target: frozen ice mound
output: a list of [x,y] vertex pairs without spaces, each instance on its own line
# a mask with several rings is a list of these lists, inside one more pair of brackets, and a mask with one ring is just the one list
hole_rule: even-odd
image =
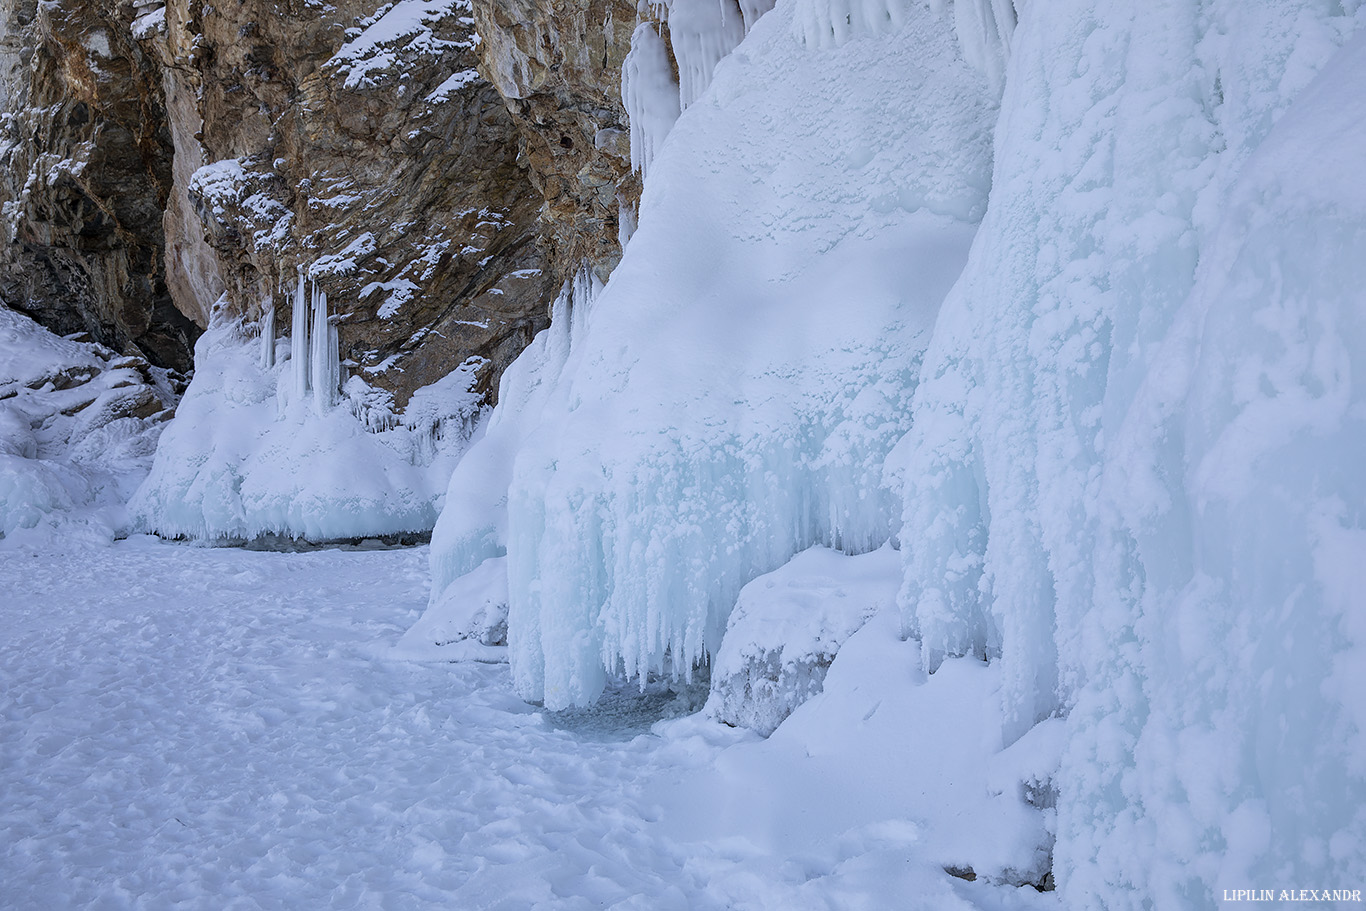
[[157,440],[176,400],[173,377],[137,356],[122,356],[101,345],[55,336],[26,316],[0,305],[0,536],[58,544],[63,538],[107,542],[127,530],[124,502],[148,471]]
[[891,536],[900,503],[883,485],[882,462],[906,428],[921,350],[940,302],[960,271],[990,184],[993,99],[984,79],[962,60],[949,27],[919,6],[901,30],[828,49],[806,48],[793,34],[791,8],[779,6],[759,20],[740,47],[717,66],[709,89],[686,110],[653,158],[637,231],[610,282],[599,294],[571,292],[549,330],[504,380],[531,409],[499,415],[455,473],[433,544],[434,595],[488,556],[508,553],[510,656],[518,692],[553,709],[591,702],[613,672],[644,679],[668,666],[682,672],[715,653],[740,586],[818,542],[852,552],[875,549]]
[[[463,452],[480,413],[479,397],[470,391],[475,380],[474,365],[463,365],[443,380],[415,394],[408,410],[423,414],[423,420],[405,424],[407,414],[393,415],[356,376],[347,383],[345,398],[311,392],[298,355],[288,358],[289,340],[278,340],[279,360],[262,356],[259,329],[241,320],[222,319],[207,329],[195,348],[195,376],[158,447],[151,471],[129,505],[137,528],[165,536],[213,540],[250,540],[267,534],[321,541],[428,531],[433,526],[452,464]],[[314,360],[335,353],[335,342],[315,331]]]
[[801,704],[822,690],[826,673],[842,644],[870,618],[884,608],[893,608],[901,580],[900,555],[887,544],[871,553],[851,557],[821,546],[803,551],[779,569],[756,578],[741,589],[712,668],[708,711],[725,723],[748,728],[766,737]]

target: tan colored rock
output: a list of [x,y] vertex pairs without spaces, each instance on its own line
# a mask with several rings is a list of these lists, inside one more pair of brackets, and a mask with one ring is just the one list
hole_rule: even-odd
[[136,9],[131,3],[108,0],[0,0],[0,98],[8,115],[0,125],[0,298],[60,333],[86,332],[102,343],[121,350],[143,353],[160,365],[188,369],[196,327],[175,308],[167,285],[163,256],[162,213],[170,187],[172,150],[161,93],[162,68],[130,35]]
[[[167,8],[169,52],[190,67],[202,125],[174,122],[189,116],[172,105],[173,132],[196,126],[206,163],[227,162],[186,182],[186,200],[205,230],[232,312],[257,317],[268,299],[278,307],[277,326],[288,327],[288,303],[300,266],[326,291],[339,328],[342,357],[353,373],[393,393],[400,408],[414,389],[435,381],[473,355],[490,361],[482,381],[491,396],[501,371],[548,321],[548,304],[558,286],[536,241],[538,198],[517,155],[518,133],[497,91],[477,73],[469,8],[458,0],[406,0],[385,20],[375,20],[376,3],[290,4],[284,17],[265,0],[215,6],[176,0]],[[180,269],[185,287],[215,288],[188,241]]]
[[522,134],[524,156],[542,200],[541,232],[557,280],[564,281],[583,263],[588,263],[604,282],[621,257],[617,223],[623,205],[633,211],[639,200],[640,180],[631,172],[628,125],[620,94],[621,69],[637,21],[636,4],[619,0],[473,0],[473,16],[482,41],[479,47],[481,70],[501,92]]

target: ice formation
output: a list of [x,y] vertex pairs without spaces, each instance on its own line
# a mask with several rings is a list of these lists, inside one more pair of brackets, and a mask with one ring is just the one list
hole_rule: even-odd
[[734,0],[668,0],[668,21],[671,47],[677,64],[681,107],[686,108],[698,99],[710,84],[717,63],[729,54],[746,35],[746,18]]
[[[593,700],[611,670],[638,676],[666,669],[683,674],[715,652],[737,593],[746,581],[818,542],[855,551],[875,549],[892,534],[900,503],[882,485],[883,458],[906,429],[919,356],[941,299],[956,278],[987,198],[993,101],[982,77],[963,62],[943,21],[925,9],[874,53],[854,43],[830,50],[805,48],[791,35],[791,11],[779,6],[755,25],[744,57],[723,61],[707,94],[684,112],[654,164],[637,231],[610,283],[588,307],[561,301],[552,325],[505,376],[499,414],[456,470],[433,545],[434,604],[459,575],[506,551],[510,591],[509,655],[520,692],[555,709]],[[855,94],[827,76],[832,69],[869,89]]]
[[902,551],[901,626],[928,672],[989,662],[1001,754],[1029,753],[1027,786],[1056,800],[1055,876],[1067,907],[1214,907],[1219,889],[1258,882],[1360,881],[1366,874],[1366,697],[1362,566],[1366,564],[1363,392],[1366,201],[1357,163],[1366,158],[1366,45],[1361,4],[1071,0],[1019,6],[997,0],[932,4],[795,0],[768,13],[701,91],[703,66],[729,33],[713,24],[705,47],[687,45],[689,6],[676,36],[686,109],[651,162],[637,230],[616,273],[571,336],[561,317],[521,366],[528,415],[506,414],[467,464],[512,464],[502,475],[455,473],[462,511],[434,541],[435,597],[488,556],[507,555],[510,656],[519,692],[554,707],[591,700],[609,672],[641,676],[709,659],[742,585],[818,542],[857,554],[895,535]]
[[[404,412],[394,412],[391,399],[354,377],[347,380],[345,401],[339,396],[340,370],[337,328],[329,322],[327,294],[315,285],[310,295],[302,268],[294,294],[289,360],[267,367],[263,355],[252,357],[248,325],[219,316],[196,346],[196,372],[168,432],[163,435],[150,473],[129,505],[137,527],[160,534],[215,540],[256,538],[265,535],[324,540],[425,531],[433,526],[452,466],[465,449],[482,413],[481,397],[473,391],[481,363],[473,358],[436,383],[415,392]],[[273,334],[274,306],[265,307],[259,332],[262,340]]]
[[641,23],[632,35],[631,48],[623,62],[621,83],[622,99],[629,118],[630,142],[632,168],[646,177],[657,150],[680,114],[679,88],[674,78],[666,47],[650,23]]
[[311,350],[309,343],[309,310],[307,306],[306,281],[303,266],[298,266],[297,287],[293,295],[292,310],[291,354],[290,370],[292,394],[292,401],[303,401],[307,395],[311,379],[308,354]]
[[312,313],[313,317],[309,350],[309,370],[315,410],[321,414],[334,405],[339,385],[340,361],[338,347],[338,334],[336,328],[329,322],[327,296],[325,290],[315,287],[313,291]]
[[552,326],[539,334],[499,379],[499,407],[479,426],[477,439],[450,479],[444,507],[433,531],[431,566],[433,577],[431,602],[434,606],[445,599],[449,586],[491,558],[504,556],[507,551],[508,492],[512,479],[512,461],[536,428],[558,388],[571,354],[581,343],[588,312],[602,285],[590,271],[584,269],[561,291],[552,307]]
[[276,310],[273,298],[268,297],[262,301],[262,319],[260,329],[260,366],[264,369],[272,369],[275,365],[275,322]]

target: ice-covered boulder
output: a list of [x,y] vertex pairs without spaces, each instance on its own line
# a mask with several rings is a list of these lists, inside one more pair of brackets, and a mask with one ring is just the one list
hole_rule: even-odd
[[852,557],[819,545],[802,552],[777,570],[754,579],[741,590],[713,665],[707,710],[723,722],[753,730],[767,737],[795,708],[822,690],[826,673],[842,644],[880,609],[894,608],[901,580],[900,555],[888,543],[876,551]]

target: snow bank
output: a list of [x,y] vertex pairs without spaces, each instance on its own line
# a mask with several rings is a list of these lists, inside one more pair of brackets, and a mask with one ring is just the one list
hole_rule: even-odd
[[[882,877],[909,867],[910,891],[902,896],[854,893],[830,907],[962,907],[948,894],[946,868],[998,883],[1041,883],[1048,869],[1050,809],[1029,804],[1024,785],[1046,744],[1025,755],[1001,756],[1001,717],[993,693],[1000,684],[1000,667],[969,658],[951,659],[930,677],[920,665],[915,643],[901,640],[895,609],[877,615],[844,643],[825,677],[824,690],[801,706],[767,739],[733,745],[690,774],[661,776],[651,795],[661,805],[661,829],[699,855],[723,844],[731,852],[749,851],[751,878],[770,855],[789,859],[806,879],[836,869],[862,854],[872,853]],[[697,719],[662,724],[660,734],[681,745],[684,733]],[[917,895],[935,896],[921,904]]]
[[107,543],[126,529],[125,501],[148,470],[157,441],[176,396],[166,372],[150,367],[141,357],[123,357],[100,345],[56,337],[25,316],[0,305],[0,536],[60,543],[64,538]]
[[[325,297],[314,297],[314,344],[277,363],[263,368],[259,339],[252,338],[252,328],[240,321],[219,320],[196,344],[196,372],[173,422],[161,439],[151,472],[129,505],[138,528],[164,535],[220,540],[276,535],[319,541],[428,530],[435,523],[445,479],[466,447],[479,413],[479,397],[472,392],[477,364],[464,365],[426,394],[419,390],[413,415],[371,414],[377,399],[358,377],[347,381],[348,399],[337,404],[332,388],[318,395],[311,382],[336,375],[318,359],[336,357],[335,329],[327,325]],[[307,331],[309,308],[295,303],[294,332]],[[292,347],[288,339],[279,339],[276,347],[283,355]]]
[[[590,702],[613,671],[639,677],[671,667],[682,673],[715,652],[740,586],[817,542],[857,552],[876,548],[892,534],[898,502],[882,485],[882,459],[905,429],[921,349],[941,298],[957,276],[987,195],[992,106],[987,85],[963,62],[943,22],[922,8],[899,33],[824,50],[806,48],[792,36],[790,8],[779,7],[758,22],[743,47],[718,67],[710,91],[686,110],[653,163],[638,228],[616,273],[572,333],[559,313],[547,336],[520,359],[505,387],[527,386],[457,470],[433,547],[434,601],[457,574],[506,549],[510,579],[510,655],[519,691],[554,708]],[[507,492],[506,529],[497,506]]]
[[752,580],[740,592],[712,668],[708,711],[723,722],[749,728],[767,737],[793,710],[822,689],[827,670],[844,641],[881,609],[893,607],[901,579],[899,554],[889,544],[871,553],[851,557],[819,546],[800,553],[779,569]]

